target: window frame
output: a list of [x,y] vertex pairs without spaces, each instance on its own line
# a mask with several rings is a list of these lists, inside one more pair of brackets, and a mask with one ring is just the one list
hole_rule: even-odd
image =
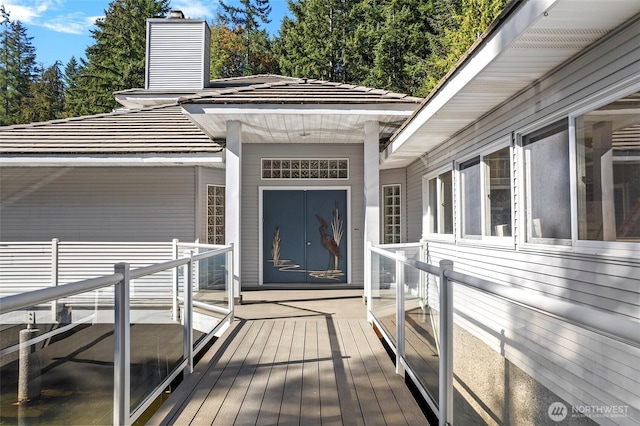
[[[457,229],[456,239],[465,244],[515,248],[515,195],[516,191],[514,179],[514,158],[515,150],[512,136],[509,134],[494,141],[472,155],[461,157],[460,161],[456,161],[455,171],[457,184],[456,190],[460,195],[455,199],[456,211],[460,212],[455,219],[455,225]],[[495,236],[488,234],[487,230],[490,222],[487,199],[490,192],[490,180],[489,167],[485,158],[505,148],[509,148],[509,181],[511,218],[510,235],[506,236]],[[480,222],[481,226],[480,235],[465,235],[463,227],[463,207],[461,168],[463,164],[474,160],[476,157],[479,161],[480,170]]]
[[571,179],[571,245],[580,252],[617,255],[630,253],[636,255],[640,252],[640,242],[624,241],[606,241],[579,239],[579,233],[580,219],[579,214],[580,192],[578,182],[578,156],[579,152],[576,122],[579,117],[632,94],[640,91],[640,83],[635,83],[622,89],[612,90],[606,93],[600,93],[584,101],[579,107],[574,109],[568,114],[569,132]]
[[[422,227],[422,231],[423,239],[435,240],[451,242],[455,242],[457,229],[456,218],[456,176],[453,161],[450,165],[437,169],[430,173],[422,176],[422,210],[423,214]],[[452,213],[451,217],[453,229],[451,233],[445,233],[441,232],[442,222],[438,214],[436,226],[438,229],[434,233],[431,229],[430,223],[432,219],[431,211],[429,182],[436,178],[436,206],[440,206],[441,194],[438,190],[441,176],[451,171],[452,187],[452,206],[451,204]]]

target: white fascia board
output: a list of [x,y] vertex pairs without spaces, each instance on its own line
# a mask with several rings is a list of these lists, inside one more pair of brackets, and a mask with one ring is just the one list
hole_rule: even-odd
[[472,58],[448,81],[435,97],[430,100],[415,116],[389,146],[387,156],[394,153],[422,127],[431,118],[436,115],[441,108],[454,97],[469,83],[476,77],[494,60],[507,49],[518,37],[539,20],[550,7],[560,0],[533,0],[524,3],[501,27],[487,42],[481,49],[474,53]]
[[20,155],[22,156],[10,156],[4,155],[0,157],[0,167],[84,167],[101,166],[106,167],[111,166],[115,167],[138,166],[190,166],[203,165],[211,167],[224,167],[222,153],[218,153],[213,155],[209,154],[201,156],[155,155],[151,156],[128,156],[124,157],[102,156],[72,156],[58,155],[50,157],[32,156]]
[[300,115],[324,115],[328,114],[339,115],[363,115],[378,116],[382,115],[393,116],[408,117],[415,111],[417,104],[408,103],[404,104],[393,104],[369,105],[365,106],[357,104],[334,104],[320,105],[316,104],[306,105],[280,104],[276,105],[272,104],[252,104],[249,106],[227,105],[207,104],[183,104],[182,107],[188,113],[193,115],[198,114],[227,114],[248,115],[252,114],[261,115],[289,115],[293,114]]

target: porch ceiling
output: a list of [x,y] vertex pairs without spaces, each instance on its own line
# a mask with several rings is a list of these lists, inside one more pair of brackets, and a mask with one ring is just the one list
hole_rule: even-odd
[[517,4],[503,16],[503,22],[488,31],[483,40],[473,47],[457,67],[422,104],[416,112],[392,138],[382,155],[381,168],[386,169],[407,166],[421,156],[461,131],[586,48],[640,12],[640,0],[540,0]]
[[203,104],[183,104],[183,107],[190,117],[216,141],[226,140],[227,121],[240,121],[242,125],[242,143],[276,143],[335,144],[362,143],[364,139],[364,123],[368,121],[378,121],[380,125],[380,140],[385,143],[391,136],[414,111],[416,104],[389,104],[361,105],[333,104],[277,105],[271,104],[231,105]]

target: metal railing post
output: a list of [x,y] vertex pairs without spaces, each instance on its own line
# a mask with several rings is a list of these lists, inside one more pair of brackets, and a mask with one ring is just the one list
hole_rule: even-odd
[[452,423],[453,419],[453,328],[453,287],[452,283],[446,276],[446,271],[454,269],[452,260],[441,260],[439,263],[440,269],[439,273],[440,289],[440,347],[439,370],[439,425],[444,426]]
[[[395,265],[396,271],[396,301],[397,305],[396,314],[396,333],[397,339],[396,362],[395,370],[397,374],[404,376],[405,372],[404,369],[405,347],[405,329],[404,325],[405,315],[404,286],[404,269],[403,264],[400,260],[396,259]],[[404,251],[397,251],[396,253],[401,256],[404,256]]]
[[[51,244],[51,287],[57,287],[59,283],[59,256],[58,249],[59,239],[53,237]],[[52,319],[53,321],[57,321],[58,305],[57,299],[51,301]]]
[[115,273],[122,274],[123,278],[114,288],[114,394],[113,423],[116,425],[128,425],[130,421],[130,306],[129,294],[130,268],[128,263],[118,263],[114,265]]
[[233,243],[231,243],[232,250],[227,253],[227,273],[228,299],[230,315],[230,323],[234,321],[234,307],[235,303],[234,298],[234,256]]
[[[179,307],[178,303],[179,279],[179,267],[175,267],[173,271],[172,294],[172,320],[177,322],[179,319]],[[178,259],[179,253],[178,245],[179,239],[172,239],[173,256],[173,260]]]
[[185,378],[193,372],[193,259],[192,261],[193,251],[188,250],[184,252],[184,256],[190,258],[190,259],[186,266],[186,280],[184,292],[184,303],[183,326],[183,353],[187,361],[187,365],[184,371],[184,376]]

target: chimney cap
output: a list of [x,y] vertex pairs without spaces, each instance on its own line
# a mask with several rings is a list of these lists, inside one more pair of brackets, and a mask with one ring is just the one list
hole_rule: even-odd
[[170,12],[169,19],[183,19],[185,18],[183,12],[180,10],[171,10]]

